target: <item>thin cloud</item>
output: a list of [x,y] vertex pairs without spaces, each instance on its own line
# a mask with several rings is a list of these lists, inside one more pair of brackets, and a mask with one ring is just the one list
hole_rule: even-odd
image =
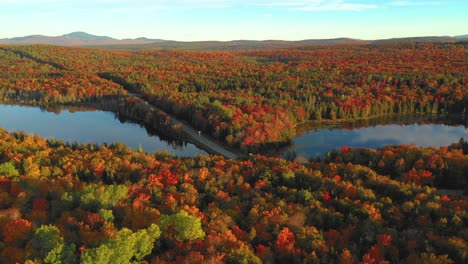
[[283,7],[291,10],[312,11],[354,11],[372,9],[378,8],[378,5],[374,4],[361,3],[351,2],[343,0],[311,0],[295,1],[274,0],[270,1],[257,1],[255,4],[258,6],[268,7],[275,8],[279,8]]
[[338,3],[336,4],[330,4],[315,6],[307,6],[296,8],[297,10],[312,11],[357,11],[362,10],[373,9],[378,8],[378,6],[373,4],[354,4],[348,3],[350,4],[342,3]]
[[234,3],[234,0],[166,0],[83,0],[79,1],[73,0],[0,0],[0,4],[34,4],[38,5],[51,4],[64,4],[73,6],[78,5],[87,5],[91,8],[95,6],[125,6],[140,7],[142,8],[150,6],[177,7],[198,7],[202,8],[217,7],[226,6]]
[[388,4],[391,6],[400,7],[419,6],[430,6],[441,5],[441,2],[435,1],[393,1]]
[[298,1],[287,1],[281,0],[261,1],[262,0],[253,2],[254,5],[266,7],[296,7],[308,5],[319,5],[327,1],[322,0],[312,0],[306,1],[308,0]]
[[222,8],[238,6],[247,7],[258,7],[281,8],[292,10],[312,11],[353,10],[360,10],[377,8],[377,4],[372,4],[366,3],[362,0],[355,0],[351,1],[345,0],[294,0],[290,1],[284,0],[83,0],[79,1],[65,0],[45,0],[41,1],[27,0],[0,0],[0,4],[13,5],[33,5],[53,7],[58,5],[61,6],[87,7],[91,9],[100,7],[117,8],[125,7],[130,8],[168,8],[172,9],[187,8],[192,8],[196,9],[203,8]]
[[45,0],[41,1],[27,0],[0,0],[0,4],[43,4],[67,2],[68,1],[60,0]]

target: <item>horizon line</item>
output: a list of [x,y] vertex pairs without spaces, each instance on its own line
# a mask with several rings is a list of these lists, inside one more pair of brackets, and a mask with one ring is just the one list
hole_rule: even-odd
[[128,38],[117,38],[107,35],[100,35],[89,33],[85,31],[74,31],[60,35],[53,35],[35,34],[20,36],[0,38],[1,39],[9,39],[31,37],[35,36],[48,37],[62,37],[69,34],[76,33],[83,33],[94,36],[99,37],[107,37],[111,38],[115,40],[134,40],[139,39],[160,40],[178,42],[223,42],[246,41],[288,41],[292,42],[312,40],[326,40],[345,39],[367,41],[386,40],[393,39],[416,38],[425,38],[434,37],[445,38],[443,37],[455,38],[460,36],[464,36],[468,35],[468,34],[446,35],[428,35],[420,36],[422,35],[414,36],[391,37],[383,38],[368,39],[366,38],[359,38],[344,36],[338,37],[316,38],[294,39],[239,39],[221,40],[217,39],[195,40],[177,40],[161,38],[144,37]]

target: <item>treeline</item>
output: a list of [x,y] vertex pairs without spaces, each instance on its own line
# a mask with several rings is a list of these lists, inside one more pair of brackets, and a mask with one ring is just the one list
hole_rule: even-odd
[[467,235],[467,202],[464,197],[439,195],[432,181],[445,162],[452,172],[465,171],[468,157],[462,150],[462,143],[440,149],[397,146],[376,150],[368,150],[344,148],[324,161],[317,161],[301,164],[280,159],[255,156],[247,160],[228,160],[214,155],[180,159],[157,153],[150,155],[128,149],[122,144],[105,145],[67,144],[20,133],[10,134],[0,129],[0,263],[125,263],[146,261],[150,263],[346,263],[466,263],[468,250]]
[[182,141],[187,139],[188,135],[185,135],[179,125],[172,121],[172,118],[165,113],[156,109],[153,109],[141,99],[136,97],[129,97],[120,101],[117,112],[119,118],[136,123],[143,124],[148,131],[155,131],[160,138],[170,141],[182,142]]
[[101,78],[95,74],[72,70],[68,70],[63,67],[57,68],[41,60],[38,62],[29,57],[19,55],[14,49],[8,48],[0,48],[0,101],[9,102],[21,101],[43,105],[65,104],[76,103],[74,104],[85,103],[90,104],[98,101],[102,98],[115,98],[126,93],[119,85]]
[[420,148],[410,145],[394,146],[390,145],[377,150],[365,148],[357,148],[347,151],[332,151],[325,157],[324,162],[334,162],[358,164],[366,166],[383,175],[388,175],[393,179],[400,181],[409,182],[442,188],[464,190],[465,194],[468,194],[468,164],[466,158],[468,151],[468,145],[462,137],[459,142],[449,147],[433,148]]

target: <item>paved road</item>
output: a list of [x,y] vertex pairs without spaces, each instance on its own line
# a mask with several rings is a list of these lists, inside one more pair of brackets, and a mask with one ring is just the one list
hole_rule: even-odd
[[[199,134],[199,132],[183,122],[172,116],[168,114],[171,118],[171,122],[176,125],[180,125],[183,131],[189,136],[193,144],[201,145],[203,149],[212,154],[218,154],[230,159],[234,159],[239,158],[240,155],[232,152],[223,147],[220,143],[213,139],[208,137],[203,134]],[[157,111],[162,111],[162,110],[149,103],[140,95],[127,91],[127,95],[136,97],[144,101],[147,106]]]
[[211,152],[221,155],[225,156],[227,158],[231,159],[235,159],[239,157],[240,156],[226,149],[222,146],[213,140],[209,138],[195,130],[191,127],[177,120],[175,121],[182,125],[182,130],[191,136],[192,140],[196,141],[201,144],[206,148],[211,150],[207,152],[213,153]]

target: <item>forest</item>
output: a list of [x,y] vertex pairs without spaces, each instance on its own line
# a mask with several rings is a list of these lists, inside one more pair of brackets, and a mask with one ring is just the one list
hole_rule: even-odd
[[468,248],[466,223],[468,219],[466,197],[441,195],[433,185],[444,173],[452,177],[463,177],[468,171],[467,144],[462,142],[438,149],[409,146],[394,146],[376,150],[343,148],[321,161],[311,161],[303,164],[257,155],[249,159],[229,160],[219,156],[201,156],[194,158],[178,158],[159,153],[148,154],[130,149],[121,144],[102,146],[90,144],[68,144],[22,133],[11,134],[0,129],[0,259],[2,263],[123,263],[146,261],[150,263],[378,263],[466,263]]
[[[295,136],[300,125],[312,122],[365,119],[378,116],[396,114],[431,114],[466,113],[468,102],[468,85],[466,78],[468,67],[466,62],[467,50],[464,45],[439,43],[393,43],[391,44],[369,45],[316,46],[292,49],[241,51],[160,51],[154,50],[134,52],[35,45],[29,46],[6,46],[0,47],[2,61],[0,93],[4,101],[15,99],[38,104],[89,103],[103,98],[122,97],[129,92],[140,95],[147,101],[169,114],[187,122],[192,126],[245,153],[256,152],[286,144]],[[123,104],[128,114],[142,120],[146,118],[138,106],[133,102]]]
[[148,153],[117,143],[100,145],[65,142],[20,132],[11,133],[0,128],[0,263],[339,263],[468,263],[468,201],[464,194],[445,193],[443,189],[468,189],[468,143],[464,138],[448,146],[423,148],[412,145],[392,145],[377,149],[342,147],[325,155],[307,160],[289,160],[260,154],[265,150],[277,148],[288,143],[304,126],[381,117],[430,114],[439,116],[466,115],[468,103],[467,47],[458,43],[402,43],[295,47],[290,49],[222,51],[161,50],[122,51],[40,45],[18,46],[0,45],[0,103],[34,105],[48,108],[73,106],[96,108],[114,112],[174,137],[184,137],[183,131],[170,120],[177,118],[245,155],[236,160],[214,155],[200,155],[193,158],[172,156],[162,152]]

